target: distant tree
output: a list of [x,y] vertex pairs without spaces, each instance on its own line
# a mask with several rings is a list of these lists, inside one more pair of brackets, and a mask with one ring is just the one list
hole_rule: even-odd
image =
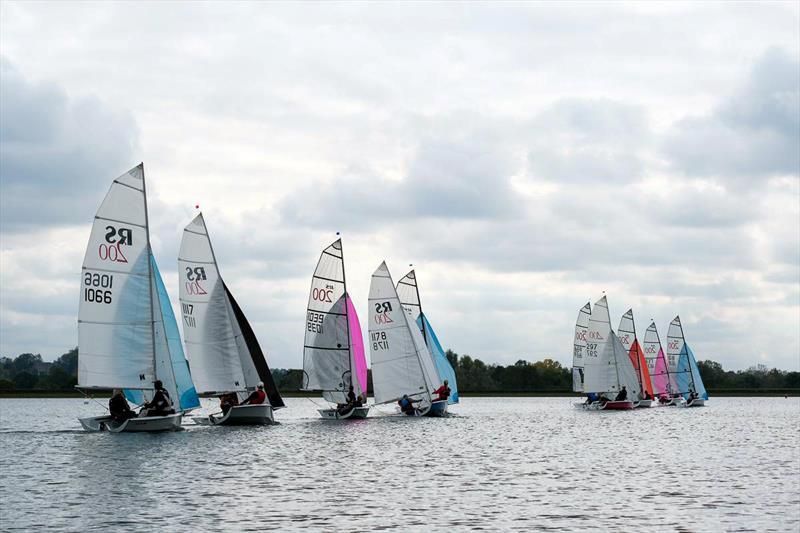
[[35,387],[38,381],[38,376],[31,372],[25,371],[17,373],[14,377],[14,384],[16,389],[31,389]]
[[14,382],[8,379],[4,378],[0,379],[0,390],[12,390],[16,387],[14,387]]

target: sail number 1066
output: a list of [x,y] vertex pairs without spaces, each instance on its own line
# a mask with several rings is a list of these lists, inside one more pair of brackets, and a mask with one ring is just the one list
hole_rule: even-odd
[[110,304],[112,301],[113,275],[88,272],[84,273],[84,301],[95,303]]
[[389,350],[389,345],[387,337],[386,332],[374,332],[370,334],[374,350]]

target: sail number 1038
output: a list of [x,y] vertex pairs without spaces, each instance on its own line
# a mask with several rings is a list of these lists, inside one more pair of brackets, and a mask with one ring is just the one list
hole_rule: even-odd
[[108,304],[112,304],[113,294],[112,290],[113,286],[113,275],[85,272],[84,277],[84,301],[95,303]]

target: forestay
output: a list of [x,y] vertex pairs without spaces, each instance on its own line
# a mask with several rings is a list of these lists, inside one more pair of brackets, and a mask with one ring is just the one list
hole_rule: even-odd
[[589,301],[579,311],[575,328],[574,346],[572,370],[573,382],[573,392],[584,392],[584,359],[586,348],[586,339],[590,315],[591,317],[591,306]]
[[79,349],[78,386],[84,388],[110,388],[151,389],[155,378],[154,335],[154,311],[151,276],[143,166],[139,165],[115,180],[96,214],[82,267],[81,294],[78,317],[79,325]]
[[414,270],[410,270],[397,284],[396,288],[401,305],[412,318],[420,331],[433,360],[439,383],[443,383],[446,379],[451,392],[447,404],[457,404],[459,400],[456,375],[428,319],[422,309],[418,283]]
[[651,379],[644,353],[639,343],[636,332],[632,309],[630,309],[622,316],[617,333],[625,350],[629,353],[629,357],[636,373],[640,391],[646,391],[652,399],[653,393]]
[[369,335],[375,403],[386,403],[400,399],[404,394],[419,397],[430,403],[430,392],[439,386],[438,379],[430,354],[421,335],[410,314],[403,309],[385,262],[377,268],[372,277],[369,296]]

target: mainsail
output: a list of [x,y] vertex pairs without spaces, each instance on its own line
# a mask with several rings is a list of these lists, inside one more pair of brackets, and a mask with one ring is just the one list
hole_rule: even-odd
[[643,343],[645,355],[648,367],[652,380],[653,388],[656,395],[671,395],[675,389],[672,383],[673,379],[670,375],[656,326],[654,321],[650,325],[646,330]]
[[344,404],[349,386],[353,386],[355,395],[366,395],[366,363],[360,327],[355,309],[346,290],[346,283],[342,241],[340,238],[322,251],[313,275],[307,309],[303,367],[303,390],[321,391],[327,401]]
[[448,399],[448,404],[454,404],[459,402],[456,374],[445,353],[435,333],[422,309],[418,285],[414,269],[407,274],[399,281],[396,288],[399,299],[406,312],[410,313],[420,331],[433,359],[440,383],[447,379],[451,393]]
[[587,331],[591,314],[591,306],[589,301],[580,310],[576,321],[574,342],[573,363],[572,367],[573,387],[573,392],[584,392],[584,357],[587,343],[586,341]]
[[587,341],[584,365],[584,391],[598,393],[616,393],[625,385],[629,399],[635,399],[638,395],[640,390],[637,376],[627,352],[617,336],[611,328],[610,319],[606,296],[603,296],[593,307],[587,331]]
[[78,382],[79,388],[123,388],[128,397],[140,401],[153,389],[153,380],[162,379],[178,411],[197,407],[198,402],[180,345],[179,335],[166,291],[151,251],[143,164],[115,179],[96,214],[82,268],[82,288],[79,309],[79,349]]
[[632,309],[630,309],[622,316],[617,333],[624,348],[628,351],[631,362],[636,372],[639,384],[639,388],[642,394],[646,391],[651,399],[654,397],[650,375],[644,353],[639,343],[636,333]]
[[419,329],[416,325],[411,314],[403,309],[385,262],[383,262],[372,275],[369,297],[369,337],[374,391],[376,404],[396,401],[406,394],[411,397],[420,397],[429,404],[431,403],[431,391],[441,385],[432,358]]
[[271,405],[276,408],[284,405],[275,385],[259,344],[241,309],[221,277],[203,216],[199,213],[184,229],[179,255],[179,290],[186,346],[198,391],[205,396],[214,396],[234,392],[244,394],[255,389],[259,381],[263,382]]
[[708,395],[703,383],[693,352],[686,343],[679,316],[676,316],[670,324],[667,337],[668,341],[668,357],[671,362],[674,357],[677,360],[675,373],[676,377],[677,392],[681,394],[684,398],[688,400],[691,392],[696,392],[700,398],[708,400]]

